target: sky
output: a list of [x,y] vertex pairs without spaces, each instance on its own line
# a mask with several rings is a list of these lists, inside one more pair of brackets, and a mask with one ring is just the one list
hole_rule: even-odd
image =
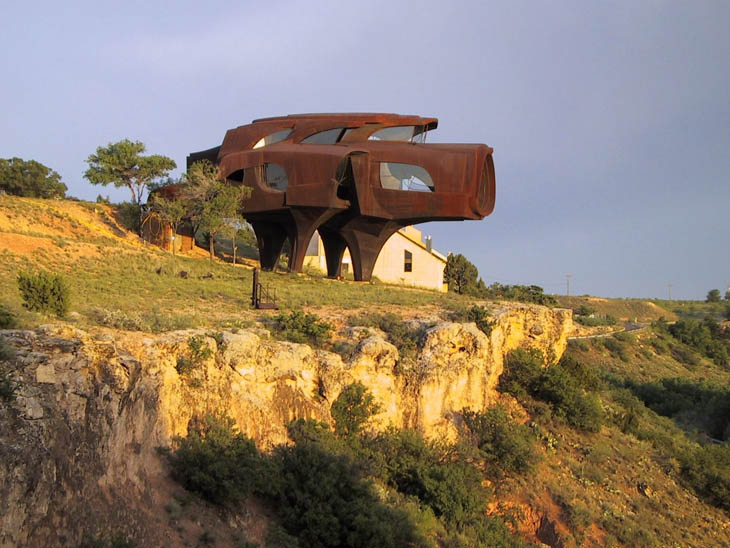
[[727,289],[730,277],[730,1],[537,2],[532,0],[462,2],[375,0],[328,2],[242,1],[0,2],[0,58],[3,68],[0,89],[0,157],[35,159],[60,173],[72,196],[93,200],[99,193],[118,201],[131,197],[126,189],[94,187],[83,179],[87,158],[99,146],[126,138],[145,142],[148,153],[168,155],[182,168],[188,153],[220,145],[226,130],[262,117],[303,112],[391,112],[438,117],[439,128],[428,135],[428,142],[485,143],[494,148],[497,195],[494,213],[481,221],[428,223],[420,227],[439,251],[463,254],[475,264],[485,282],[538,284],[550,293],[565,293],[569,273],[570,293],[615,297],[667,298],[692,299],[702,299],[711,288]]

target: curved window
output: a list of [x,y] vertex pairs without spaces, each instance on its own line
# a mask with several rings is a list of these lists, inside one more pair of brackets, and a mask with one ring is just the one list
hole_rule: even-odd
[[335,144],[340,141],[343,135],[347,132],[347,128],[335,128],[327,130],[321,131],[308,136],[300,142],[304,144]]
[[417,165],[389,162],[382,162],[380,165],[380,180],[382,188],[393,190],[399,190],[425,192],[434,191],[434,183],[428,171],[422,167]]
[[264,137],[259,140],[253,147],[253,149],[261,148],[270,145],[274,144],[283,140],[287,138],[291,134],[292,130],[290,129],[286,129],[271,134]]
[[268,163],[263,165],[263,181],[266,186],[272,190],[285,191],[288,185],[288,178],[286,172],[282,166],[272,163]]
[[393,127],[387,127],[374,132],[369,138],[369,140],[396,141],[402,141],[420,143],[424,143],[426,132],[424,126],[395,126]]

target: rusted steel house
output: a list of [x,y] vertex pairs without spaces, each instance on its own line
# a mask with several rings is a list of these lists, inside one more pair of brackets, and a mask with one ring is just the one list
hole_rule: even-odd
[[481,219],[493,211],[495,199],[495,179],[491,148],[483,144],[425,144],[426,133],[437,128],[438,119],[396,114],[350,113],[346,114],[304,114],[260,119],[227,132],[220,146],[188,155],[187,164],[206,159],[219,165],[229,183],[247,185],[253,190],[243,213],[256,233],[262,269],[274,269],[286,238],[291,242],[290,271],[301,271],[308,245],[315,231],[319,232],[325,250],[328,276],[340,276],[344,250],[349,248],[355,280],[370,280],[380,249],[390,236],[403,227],[428,221]]

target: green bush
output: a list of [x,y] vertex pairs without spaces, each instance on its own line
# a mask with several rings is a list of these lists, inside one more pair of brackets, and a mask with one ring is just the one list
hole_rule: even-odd
[[620,341],[612,336],[610,337],[606,337],[599,339],[604,347],[610,352],[612,356],[620,359],[625,362],[631,361],[627,352],[625,344]]
[[431,508],[436,516],[443,518],[449,526],[459,528],[477,519],[483,513],[489,493],[482,485],[481,476],[469,457],[456,447],[446,448],[424,440],[422,436],[412,430],[388,430],[364,441],[371,458],[369,465],[374,475],[403,494],[416,497],[422,503]]
[[378,328],[386,334],[389,342],[398,348],[401,361],[410,361],[415,359],[420,341],[423,335],[424,329],[413,329],[403,321],[401,317],[394,313],[388,313],[382,314],[373,313],[365,314],[361,314],[350,318],[350,324],[356,326],[366,326]]
[[730,445],[726,444],[702,446],[692,451],[688,451],[680,456],[681,470],[686,481],[706,500],[712,504],[726,511],[730,511]]
[[279,520],[288,534],[297,538],[302,546],[338,547],[403,546],[426,546],[425,542],[419,538],[412,523],[401,510],[391,508],[380,502],[371,483],[362,479],[360,469],[348,456],[330,454],[316,444],[300,443],[293,446],[280,446],[274,452],[272,458],[275,468],[264,494],[275,506]]
[[470,440],[480,451],[490,471],[495,475],[500,476],[504,473],[509,474],[522,474],[530,472],[539,459],[535,449],[534,437],[529,427],[514,422],[507,414],[503,407],[497,406],[489,409],[482,413],[464,409],[461,413],[468,431]]
[[14,351],[5,341],[3,337],[0,337],[0,361],[5,361],[13,359],[15,355]]
[[585,326],[589,327],[602,326],[612,326],[618,323],[617,319],[609,314],[604,316],[574,316],[574,320],[578,323]]
[[15,400],[17,387],[10,376],[6,372],[4,369],[0,368],[0,399],[6,402],[11,402]]
[[682,320],[670,325],[663,323],[654,325],[660,330],[667,332],[678,341],[683,343],[702,355],[712,360],[721,367],[728,367],[730,359],[730,329],[723,328],[720,324],[713,319],[709,317],[700,322],[695,320]]
[[17,323],[15,318],[13,314],[4,307],[5,306],[0,305],[0,329],[13,329],[17,327]]
[[360,434],[364,426],[371,416],[379,412],[380,408],[365,386],[358,382],[356,382],[345,387],[331,407],[331,412],[335,425],[335,431],[338,436],[343,437],[352,437]]
[[40,270],[34,273],[26,272],[18,274],[17,282],[24,302],[23,306],[31,311],[49,312],[53,313],[59,317],[63,317],[67,314],[70,304],[69,292],[66,281],[59,275]]
[[205,336],[192,336],[188,341],[188,356],[178,356],[176,367],[177,372],[181,375],[188,375],[203,366],[204,362],[208,359],[213,356],[213,351],[208,344]]
[[261,459],[253,441],[237,431],[234,422],[231,418],[208,415],[199,421],[191,421],[187,437],[173,439],[173,449],[168,456],[174,478],[190,491],[213,503],[220,505],[239,502],[247,497],[254,489],[261,477]]
[[730,388],[705,381],[694,381],[681,378],[666,378],[658,381],[640,384],[632,381],[627,381],[626,386],[648,407],[658,414],[691,423],[691,428],[700,428],[713,438],[724,439],[730,432]]
[[295,311],[288,314],[281,313],[274,318],[274,324],[281,337],[292,342],[303,343],[311,343],[319,345],[328,341],[331,335],[332,325],[320,319],[317,315],[300,311]]
[[120,224],[128,230],[138,234],[140,232],[141,218],[141,208],[138,204],[130,202],[122,202],[116,206],[118,211],[118,217]]
[[490,334],[495,323],[491,316],[491,315],[487,308],[478,305],[474,305],[468,309],[464,308],[455,310],[451,313],[450,318],[452,321],[463,322],[474,322],[481,331],[488,335]]
[[561,418],[576,428],[593,432],[598,431],[603,421],[603,411],[597,396],[589,391],[598,389],[601,384],[595,373],[575,360],[567,358],[557,364],[547,368],[542,367],[542,353],[535,350],[518,349],[507,355],[505,362],[505,370],[499,381],[499,389],[523,400],[530,396],[546,402],[550,404],[554,415]]

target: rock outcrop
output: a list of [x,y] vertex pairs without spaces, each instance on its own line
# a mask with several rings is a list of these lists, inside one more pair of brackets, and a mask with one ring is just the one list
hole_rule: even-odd
[[[48,326],[34,331],[0,331],[17,353],[10,371],[18,390],[15,402],[0,402],[0,546],[76,546],[85,532],[108,529],[116,519],[152,546],[166,544],[155,530],[155,486],[168,475],[158,449],[169,445],[172,437],[185,435],[191,418],[212,412],[233,416],[242,431],[253,438],[264,449],[287,441],[285,424],[299,416],[330,422],[329,408],[345,386],[357,381],[368,387],[382,409],[372,422],[374,428],[392,426],[416,428],[429,437],[454,436],[453,418],[462,408],[485,409],[499,396],[495,390],[507,352],[522,345],[539,348],[553,360],[562,356],[572,326],[571,311],[514,305],[496,312],[491,333],[485,336],[474,324],[440,323],[425,330],[417,357],[407,363],[399,359],[398,349],[373,330],[352,330],[348,335],[361,338],[348,358],[305,345],[271,340],[266,330],[245,330],[212,335],[204,330],[177,331],[156,336],[123,332],[84,332],[73,328]],[[189,342],[192,336],[204,337],[213,354],[201,359],[195,372],[182,377],[175,368],[180,360],[191,359]]]

